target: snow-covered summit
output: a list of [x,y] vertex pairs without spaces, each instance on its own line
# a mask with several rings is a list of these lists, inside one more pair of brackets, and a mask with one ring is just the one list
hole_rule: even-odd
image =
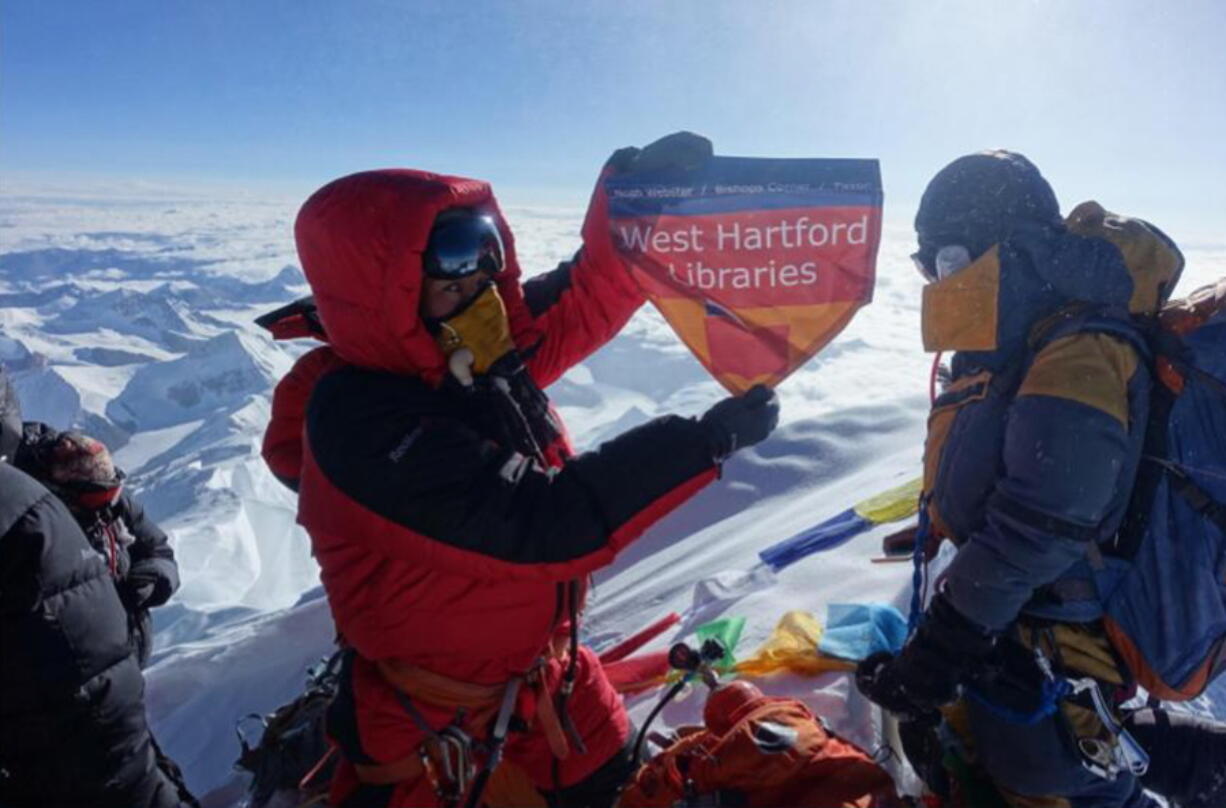
[[[185,584],[170,606],[156,611],[157,662],[148,673],[148,709],[161,744],[185,769],[190,784],[210,808],[236,805],[243,787],[229,769],[236,753],[233,722],[246,712],[267,712],[296,693],[307,665],[326,653],[333,635],[307,538],[295,522],[296,498],[271,476],[258,454],[273,384],[307,345],[273,343],[252,323],[256,315],[308,292],[294,257],[290,224],[297,201],[166,200],[105,202],[0,200],[8,252],[0,254],[0,362],[13,371],[28,417],[82,428],[108,442],[146,508],[171,534]],[[672,610],[687,612],[686,626],[724,613],[747,617],[742,649],[760,642],[785,610],[806,609],[820,618],[831,601],[902,601],[909,577],[905,564],[873,564],[883,529],[770,576],[755,565],[758,550],[916,474],[927,408],[928,359],[918,346],[920,279],[910,267],[910,229],[886,227],[874,300],[830,347],[780,386],[784,421],[773,438],[731,460],[720,480],[633,545],[598,580],[585,623],[589,637],[616,637]],[[661,413],[696,414],[724,395],[653,310],[643,309],[616,339],[549,389],[580,450]],[[547,270],[575,252],[581,212],[507,207],[527,272]],[[867,746],[875,742],[870,712],[843,675],[781,680],[771,686],[802,697],[839,730]],[[1182,292],[1226,273],[1226,246],[1190,249]],[[700,700],[690,698],[664,711],[665,724],[690,720]],[[651,704],[648,696],[630,704],[639,721]]]
[[120,334],[131,334],[162,345],[187,335],[191,330],[187,308],[181,303],[163,296],[123,289],[116,289],[94,297],[86,297],[45,323],[43,328],[50,333],[67,333],[84,334],[108,329]]
[[228,331],[190,348],[182,357],[170,361],[145,365],[136,372],[121,394],[108,405],[106,415],[118,425],[132,432],[147,429],[159,429],[198,419],[242,401],[249,395],[265,393],[290,366],[289,357],[259,335]]

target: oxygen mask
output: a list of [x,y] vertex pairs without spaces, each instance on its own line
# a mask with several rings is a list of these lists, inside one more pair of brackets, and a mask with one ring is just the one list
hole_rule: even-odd
[[494,364],[515,349],[506,308],[495,283],[490,282],[467,303],[447,317],[435,323],[437,343],[448,359],[448,367],[457,380],[466,387],[471,385],[475,376],[487,373]]

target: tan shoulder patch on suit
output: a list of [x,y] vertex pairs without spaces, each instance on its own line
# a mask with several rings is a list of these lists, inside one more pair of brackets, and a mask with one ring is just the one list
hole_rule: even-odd
[[1119,420],[1124,427],[1128,428],[1128,384],[1136,370],[1138,359],[1133,349],[1121,341],[1105,334],[1085,333],[1059,338],[1048,345],[1037,355],[1017,395],[1044,395],[1077,401],[1105,412]]

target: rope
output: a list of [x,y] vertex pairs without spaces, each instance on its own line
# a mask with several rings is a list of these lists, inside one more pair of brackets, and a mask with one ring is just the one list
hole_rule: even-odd
[[[928,542],[930,531],[930,522],[927,510],[929,495],[921,493],[918,506],[918,523],[912,555],[913,571],[912,581],[913,589],[908,622],[908,637],[912,636],[923,621],[924,577],[924,549]],[[943,352],[938,351],[934,357],[930,372],[929,385],[930,404],[934,406],[937,398],[937,384]]]
[[1073,687],[1067,679],[1044,679],[1040,694],[1040,702],[1032,712],[1024,712],[1010,708],[993,701],[980,691],[972,687],[964,687],[964,691],[971,699],[1008,723],[1017,725],[1032,726],[1055,714],[1059,707],[1059,703],[1073,693]]
[[913,572],[912,581],[913,589],[908,620],[908,637],[912,636],[923,621],[925,580],[924,569],[924,552],[930,533],[930,521],[927,507],[930,496],[922,493],[918,506],[918,522],[912,554]]

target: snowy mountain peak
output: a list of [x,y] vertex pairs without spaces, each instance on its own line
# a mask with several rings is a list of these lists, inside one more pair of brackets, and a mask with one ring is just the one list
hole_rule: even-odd
[[33,360],[34,355],[21,340],[0,334],[0,359],[8,369],[15,371],[25,369]]
[[249,395],[265,393],[289,367],[291,361],[267,340],[257,335],[228,331],[192,347],[182,358],[142,367],[133,376],[123,391],[106,409],[107,416],[131,432],[163,428],[203,418],[215,412],[241,406]]
[[163,295],[122,289],[116,289],[96,296],[85,298],[44,324],[45,330],[52,333],[71,334],[89,333],[105,329],[144,338],[161,345],[177,342],[171,335],[183,335],[191,332],[184,304]]
[[[45,422],[61,428],[77,424],[80,418],[82,401],[79,393],[60,371],[47,367],[39,367],[16,372],[13,378],[25,419]],[[5,365],[10,367],[6,358]]]

